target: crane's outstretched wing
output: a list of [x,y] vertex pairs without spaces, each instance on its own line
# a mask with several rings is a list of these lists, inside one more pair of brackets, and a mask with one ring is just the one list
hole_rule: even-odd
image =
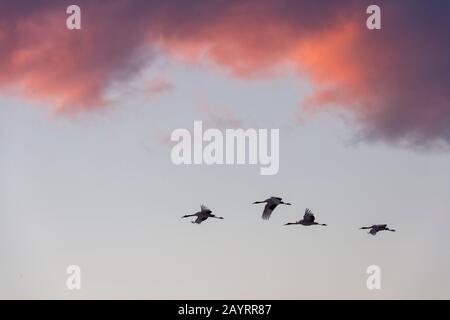
[[304,221],[313,222],[315,221],[315,217],[311,210],[307,208],[305,211],[305,213],[303,219]]
[[273,211],[277,206],[278,205],[270,202],[268,202],[265,206],[262,216],[262,217],[264,220],[268,220],[270,217]]

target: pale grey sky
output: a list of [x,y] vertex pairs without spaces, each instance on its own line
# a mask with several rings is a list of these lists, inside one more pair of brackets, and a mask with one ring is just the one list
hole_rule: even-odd
[[[319,113],[300,126],[296,119],[300,101],[310,89],[309,85],[292,76],[249,82],[231,79],[219,70],[212,71],[193,65],[163,63],[144,72],[141,78],[150,79],[162,71],[175,87],[171,92],[149,97],[139,91],[139,81],[129,86],[136,89],[110,92],[118,101],[102,112],[70,116],[53,114],[45,104],[3,94],[0,100],[0,298],[104,298],[223,299],[382,298],[450,298],[449,213],[450,167],[449,154],[414,151],[381,144],[351,143],[355,130],[333,114]],[[229,107],[245,127],[281,128],[280,170],[277,176],[260,176],[256,166],[174,166],[170,159],[170,146],[160,142],[175,128],[183,127],[192,130],[193,120],[208,120],[198,107],[205,101],[216,110]],[[293,206],[277,208],[269,222],[261,220],[262,207],[250,204],[272,195],[285,197]],[[201,203],[208,205],[214,213],[226,218],[194,225],[179,217],[198,211]],[[65,286],[66,266],[78,264],[82,270],[82,291],[69,291]],[[329,227],[282,226],[285,222],[298,220],[306,207],[312,208],[319,222],[327,223]],[[369,291],[366,287],[366,267],[372,264],[380,265],[382,272],[382,291]],[[358,227],[384,222],[397,229],[396,233],[380,233],[374,238]]]

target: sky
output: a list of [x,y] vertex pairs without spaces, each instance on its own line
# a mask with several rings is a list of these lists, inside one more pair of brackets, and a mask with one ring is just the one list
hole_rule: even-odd
[[[0,1],[0,298],[43,299],[450,299],[449,213],[450,167],[450,45],[448,41],[450,3],[441,1],[376,1],[381,8],[382,30],[366,29],[366,1],[171,1],[76,1],[81,8],[82,30],[66,30],[66,1]],[[260,176],[258,165],[213,166],[175,166],[171,160],[170,132],[180,127],[192,130],[195,119],[212,128],[280,128],[280,171],[274,176]],[[278,195],[294,205],[277,208],[269,221],[261,220],[262,206],[251,203]],[[223,218],[194,225],[179,217],[198,211],[202,203]],[[66,267],[75,264],[82,268],[82,290],[66,289]],[[307,206],[326,227],[282,226],[286,222],[299,220]],[[382,276],[382,290],[367,290],[367,266],[379,265]],[[371,236],[359,227],[385,222],[398,231]]]

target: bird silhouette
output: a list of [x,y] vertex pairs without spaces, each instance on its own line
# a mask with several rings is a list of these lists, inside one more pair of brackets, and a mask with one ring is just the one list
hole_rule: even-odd
[[322,224],[315,222],[315,217],[313,213],[310,209],[307,208],[305,211],[303,218],[303,219],[296,222],[291,223],[287,223],[284,225],[295,225],[299,224],[305,226],[319,225],[323,226],[327,226],[326,224]]
[[278,197],[271,197],[267,199],[262,201],[257,201],[252,204],[255,204],[266,203],[262,216],[263,220],[268,220],[270,217],[273,211],[277,206],[281,204],[286,205],[291,205],[291,203],[286,203],[282,201],[282,198]]
[[223,217],[219,217],[214,215],[211,210],[206,207],[205,205],[201,205],[201,209],[200,211],[195,213],[196,214],[185,215],[181,217],[183,218],[192,217],[196,216],[197,217],[195,221],[190,221],[193,223],[197,224],[201,224],[201,223],[209,218],[224,219]]
[[383,231],[388,231],[395,232],[396,230],[388,228],[387,225],[388,224],[381,224],[377,225],[373,225],[369,227],[363,227],[359,229],[370,229],[370,231],[368,233],[375,236],[378,232]]

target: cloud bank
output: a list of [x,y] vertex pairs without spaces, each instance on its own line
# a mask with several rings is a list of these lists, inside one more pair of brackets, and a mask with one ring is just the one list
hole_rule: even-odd
[[70,112],[95,109],[108,104],[105,93],[110,85],[128,80],[152,61],[156,54],[165,54],[192,63],[207,58],[221,66],[233,76],[250,81],[263,77],[270,77],[285,65],[295,69],[301,77],[308,77],[314,86],[314,93],[299,103],[303,108],[312,112],[328,109],[335,109],[351,114],[357,127],[368,139],[392,142],[405,142],[417,145],[450,144],[450,24],[450,2],[433,0],[425,2],[419,0],[377,1],[382,10],[382,30],[371,31],[366,28],[366,9],[370,2],[358,0],[337,1],[265,0],[158,1],[128,0],[111,0],[106,3],[98,0],[76,1],[82,11],[82,31],[69,31],[65,28],[66,8],[70,2],[52,0],[18,1],[0,2],[0,91],[19,86],[26,97],[48,101],[59,110]]

